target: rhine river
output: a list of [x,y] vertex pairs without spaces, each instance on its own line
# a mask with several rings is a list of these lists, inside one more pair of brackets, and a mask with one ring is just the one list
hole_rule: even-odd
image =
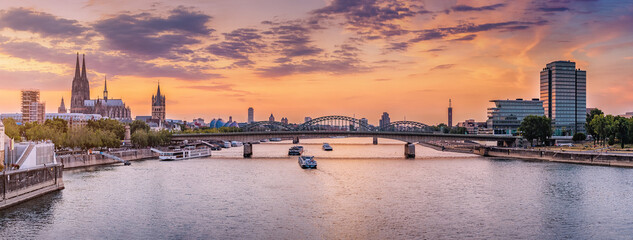
[[[380,145],[371,145],[371,139],[328,139],[324,140],[302,140],[307,154],[316,156],[318,170],[300,169],[295,158],[286,156],[289,143],[274,143],[254,145],[254,159],[241,159],[241,147],[214,152],[212,158],[167,162],[152,160],[135,162],[130,166],[119,165],[63,172],[66,189],[0,212],[0,238],[7,239],[355,239],[631,239],[633,230],[633,169],[500,159],[483,158],[472,155],[440,152],[416,146],[417,156],[415,160],[403,159],[403,143],[382,141]],[[319,144],[324,141],[330,142],[335,151],[323,152]]]

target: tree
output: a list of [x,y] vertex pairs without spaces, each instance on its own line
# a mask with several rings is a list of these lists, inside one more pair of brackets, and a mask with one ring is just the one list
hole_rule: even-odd
[[583,133],[579,132],[575,134],[574,135],[572,139],[572,140],[576,142],[581,141],[582,141],[586,140],[587,136]]
[[594,133],[594,137],[596,140],[596,142],[600,144],[600,141],[605,139],[607,131],[606,130],[606,120],[603,114],[601,114],[593,117],[590,123],[591,128]]
[[518,130],[524,138],[531,142],[535,139],[540,143],[546,141],[550,138],[552,134],[551,121],[550,119],[544,116],[539,116],[531,115],[524,118]]
[[[597,109],[592,109],[588,115],[587,113],[586,122],[586,127],[587,133],[593,136],[596,134],[592,125],[591,126],[591,122],[595,116],[601,115],[605,115],[604,114],[601,110],[596,108]],[[598,140],[596,139],[598,138],[594,137],[594,143]]]
[[133,144],[137,147],[139,147],[143,148],[148,146],[149,144],[149,142],[148,131],[140,130],[142,131],[135,131],[131,136],[131,140]]
[[130,133],[132,134],[138,130],[139,129],[146,131],[149,131],[150,129],[149,125],[145,122],[140,120],[134,120],[130,125]]
[[47,119],[44,124],[46,126],[53,129],[58,132],[61,133],[67,133],[68,131],[68,123],[66,120],[59,118],[58,118],[51,119]]
[[18,142],[21,141],[20,127],[17,125],[16,121],[12,118],[7,118],[2,120],[3,123],[5,127],[5,133],[8,137],[13,139]]
[[116,120],[112,119],[102,119],[98,120],[89,120],[86,127],[95,130],[101,130],[113,132],[120,140],[123,140],[125,136],[125,125],[120,122]]

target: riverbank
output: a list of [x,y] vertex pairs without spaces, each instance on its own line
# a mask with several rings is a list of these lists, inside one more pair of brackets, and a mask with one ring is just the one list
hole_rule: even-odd
[[482,147],[473,151],[475,153],[483,156],[498,157],[506,157],[524,159],[537,160],[555,162],[579,164],[607,166],[626,167],[633,168],[633,154],[629,155],[594,152],[566,152],[512,148],[486,147]]
[[63,166],[60,164],[52,164],[38,167],[7,172],[0,172],[0,210],[32,199],[54,191],[64,189],[64,186],[62,178],[63,174]]
[[[57,162],[63,164],[64,169],[72,169],[96,166],[112,164],[121,163],[121,161],[98,154],[74,154],[70,155],[65,155],[57,156]],[[133,149],[131,150],[118,151],[112,152],[108,152],[109,155],[115,156],[125,161],[132,161],[148,159],[155,158],[159,155],[155,153],[148,149]]]

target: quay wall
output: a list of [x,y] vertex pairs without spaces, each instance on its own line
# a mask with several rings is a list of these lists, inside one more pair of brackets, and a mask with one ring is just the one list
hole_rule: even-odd
[[63,174],[63,165],[59,164],[51,164],[28,169],[16,170],[4,172],[0,172],[0,210],[40,196],[51,192],[63,189],[64,187],[62,178]]
[[[57,156],[57,162],[63,164],[64,169],[69,169],[87,167],[120,163],[120,161],[98,154],[73,154],[71,155],[65,155]],[[133,149],[135,150],[130,150],[111,152],[107,153],[120,158],[124,160],[131,161],[154,158],[158,157],[158,154],[154,153],[149,149]]]
[[569,152],[549,151],[529,149],[500,148],[494,147],[489,147],[483,148],[483,147],[474,151],[474,153],[484,156],[499,157],[505,157],[525,159],[530,159],[557,162],[596,165],[608,166],[629,167],[633,167],[633,155],[623,155],[604,153],[585,152],[581,153],[577,152]]

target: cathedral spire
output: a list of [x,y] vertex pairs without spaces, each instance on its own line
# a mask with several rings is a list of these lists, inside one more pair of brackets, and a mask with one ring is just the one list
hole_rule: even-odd
[[157,95],[155,96],[161,96],[160,87],[160,81],[158,81]]
[[104,77],[104,93],[103,91],[104,100],[106,100],[107,102],[108,98],[107,82],[107,78],[105,75]]
[[75,79],[81,78],[80,77],[80,73],[81,75],[80,71],[79,58],[79,53],[77,53],[76,68],[75,75]]
[[83,54],[83,58],[82,69],[81,78],[86,80],[87,82],[87,76],[85,60],[85,54]]

